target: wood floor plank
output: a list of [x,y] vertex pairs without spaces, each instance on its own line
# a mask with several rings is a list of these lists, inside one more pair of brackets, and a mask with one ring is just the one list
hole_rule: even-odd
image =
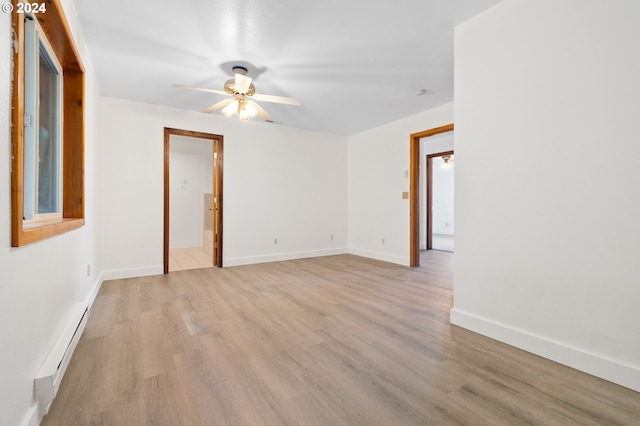
[[105,282],[96,298],[90,317],[44,425],[514,425],[523,424],[558,425],[640,425],[640,397],[638,393],[449,324],[449,311],[452,305],[453,254],[431,251],[422,254],[421,267],[413,269],[350,255],[333,256],[227,268],[210,268],[176,272],[168,275]]

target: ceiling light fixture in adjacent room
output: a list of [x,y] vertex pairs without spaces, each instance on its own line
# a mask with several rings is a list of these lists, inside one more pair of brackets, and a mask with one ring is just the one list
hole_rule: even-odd
[[453,157],[453,155],[446,155],[442,156],[442,158],[443,162],[442,167],[451,167],[452,164],[454,160]]

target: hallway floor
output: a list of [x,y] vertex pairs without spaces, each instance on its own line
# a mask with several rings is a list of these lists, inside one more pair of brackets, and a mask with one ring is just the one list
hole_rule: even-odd
[[213,267],[213,261],[212,257],[206,254],[203,247],[193,247],[189,248],[171,248],[169,251],[169,272],[194,269]]

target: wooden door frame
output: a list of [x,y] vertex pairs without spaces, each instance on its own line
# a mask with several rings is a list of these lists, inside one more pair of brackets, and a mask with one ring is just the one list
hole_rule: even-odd
[[453,150],[426,155],[426,163],[425,179],[426,185],[425,192],[426,207],[425,205],[426,213],[426,250],[432,250],[432,240],[433,218],[431,213],[432,207],[433,185],[433,158],[437,158],[448,155],[454,155],[454,150]]
[[164,274],[169,273],[169,231],[170,219],[169,215],[170,207],[170,172],[169,168],[170,162],[170,139],[171,135],[198,138],[212,141],[213,145],[214,158],[213,171],[213,194],[214,200],[213,221],[213,230],[214,236],[213,247],[213,266],[222,267],[223,229],[223,135],[213,134],[181,129],[177,129],[165,127],[164,130],[164,226],[163,249],[163,264]]
[[419,235],[420,224],[419,209],[419,177],[420,155],[420,139],[442,133],[454,130],[454,124],[452,123],[447,125],[431,129],[416,133],[410,135],[410,230],[410,256],[409,263],[411,267],[420,266]]

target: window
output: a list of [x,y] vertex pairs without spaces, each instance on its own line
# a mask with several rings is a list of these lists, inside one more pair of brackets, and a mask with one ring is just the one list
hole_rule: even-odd
[[[46,13],[13,14],[14,45],[13,58],[14,77],[12,91],[12,246],[21,246],[84,226],[84,71],[60,4],[59,0],[47,2]],[[14,0],[15,9],[19,0]]]
[[58,222],[62,220],[62,117],[62,69],[36,20],[29,18],[25,18],[25,61],[24,129],[23,176],[24,187],[23,194],[23,218],[25,227],[36,226],[43,223]]

